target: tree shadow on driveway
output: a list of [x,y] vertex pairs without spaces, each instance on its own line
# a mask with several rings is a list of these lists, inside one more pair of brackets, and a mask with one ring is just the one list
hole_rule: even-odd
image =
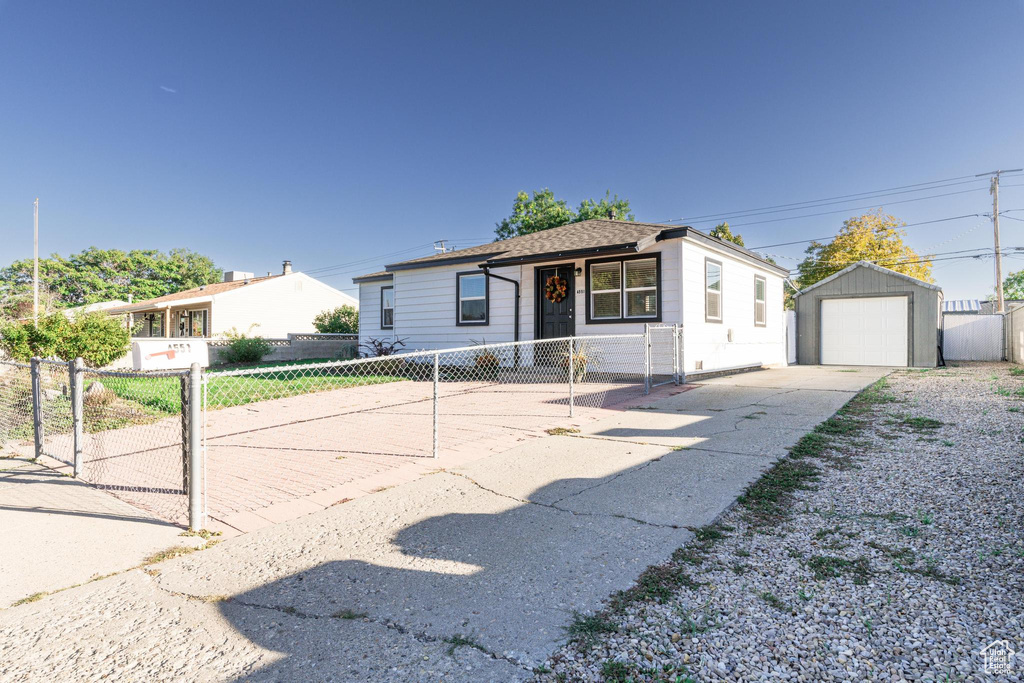
[[[684,529],[645,523],[612,514],[568,511],[546,504],[516,500],[482,488],[466,478],[445,472],[383,493],[359,507],[350,503],[327,511],[336,517],[322,520],[312,538],[294,526],[286,544],[270,551],[273,540],[232,548],[239,557],[218,559],[225,573],[210,582],[230,584],[232,560],[261,562],[279,572],[286,565],[296,567],[290,574],[234,595],[221,603],[222,614],[250,641],[284,656],[242,676],[248,680],[318,679],[353,680],[423,679],[512,680],[527,676],[563,638],[574,611],[594,610],[610,593],[629,587],[646,566],[664,561],[692,535]],[[603,479],[560,479],[534,490],[530,500],[549,500],[551,489],[590,491]],[[456,634],[471,642],[447,653]],[[268,531],[280,533],[285,524]]]

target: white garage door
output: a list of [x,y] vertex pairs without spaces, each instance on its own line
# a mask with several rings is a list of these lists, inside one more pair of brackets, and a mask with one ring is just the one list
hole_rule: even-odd
[[901,297],[871,297],[822,300],[820,316],[821,336],[821,364],[837,365],[908,366],[908,298]]

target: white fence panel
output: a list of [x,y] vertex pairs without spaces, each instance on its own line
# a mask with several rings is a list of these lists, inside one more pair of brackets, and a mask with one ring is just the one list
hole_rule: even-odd
[[785,313],[786,342],[787,364],[792,365],[797,364],[797,338],[796,311],[788,309]]
[[983,361],[999,361],[1003,359],[1004,333],[1004,315],[996,315],[945,313],[942,318],[943,324],[942,347],[944,360]]

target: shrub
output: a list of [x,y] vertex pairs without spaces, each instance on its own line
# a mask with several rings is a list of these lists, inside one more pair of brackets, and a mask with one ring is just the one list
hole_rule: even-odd
[[223,362],[231,364],[258,363],[274,350],[268,341],[260,336],[241,333],[233,328],[224,334],[229,341],[229,343],[221,355]]
[[313,323],[318,332],[326,334],[358,334],[359,311],[353,306],[345,305],[331,310],[325,310],[315,316]]
[[37,326],[30,321],[4,323],[0,328],[0,347],[13,358],[24,362],[35,356],[46,358],[58,358],[65,361],[80,357],[91,367],[101,367],[116,360],[128,352],[131,340],[130,334],[120,319],[98,312],[81,314],[72,319],[59,312],[41,318]]
[[363,357],[370,358],[375,357],[390,356],[398,353],[401,348],[405,346],[405,340],[401,339],[388,340],[388,339],[369,338],[367,341],[360,345],[360,349],[363,349]]

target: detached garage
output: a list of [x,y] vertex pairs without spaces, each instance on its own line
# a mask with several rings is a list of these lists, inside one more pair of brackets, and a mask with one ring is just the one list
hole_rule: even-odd
[[800,364],[933,367],[937,364],[942,293],[940,287],[862,260],[818,282],[795,295],[797,318],[797,359]]

